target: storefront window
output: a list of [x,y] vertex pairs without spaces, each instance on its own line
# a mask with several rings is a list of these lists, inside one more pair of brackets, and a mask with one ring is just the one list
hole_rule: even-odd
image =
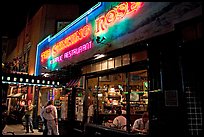
[[101,62],[97,62],[96,65],[96,71],[101,71]]
[[122,62],[123,66],[126,65],[128,65],[130,63],[130,59],[129,54],[126,54],[122,56]]
[[114,58],[109,58],[108,61],[108,69],[114,68]]
[[95,72],[96,70],[96,64],[91,64],[91,72]]
[[[125,128],[119,128],[115,126],[113,121],[118,115],[116,114],[117,110],[122,110],[122,114],[126,119],[126,123],[131,123],[130,124],[130,128],[131,130],[135,120],[142,117],[142,114],[147,111],[148,111],[148,87],[147,74],[147,70],[141,70],[139,71],[129,72],[128,71],[129,75],[126,73],[119,73],[88,79],[88,80],[87,84],[89,89],[88,102],[88,103],[90,107],[93,103],[93,107],[94,108],[90,109],[94,113],[93,118],[93,122],[90,122],[90,118],[87,122],[93,123],[116,129],[127,131],[127,125],[125,125]],[[128,101],[130,105],[130,109],[127,109],[127,105]],[[129,117],[130,121],[128,122],[127,121],[127,117]],[[130,98],[128,98],[128,94],[130,94]],[[126,110],[130,110],[129,114]],[[127,89],[131,89],[128,92]],[[94,118],[98,120],[94,121]],[[126,76],[129,76],[128,79]],[[88,116],[89,117],[89,113]]]
[[115,57],[115,68],[118,67],[122,66],[121,65],[121,56],[117,56],[119,57]]
[[102,61],[102,70],[106,70],[107,68],[107,60],[103,60],[105,61]]
[[84,90],[81,88],[77,88],[76,93],[75,109],[75,120],[80,121],[82,122],[83,120],[83,105],[85,94]]

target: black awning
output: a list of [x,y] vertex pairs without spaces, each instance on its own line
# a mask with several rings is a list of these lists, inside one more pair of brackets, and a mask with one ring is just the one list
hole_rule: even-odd
[[76,85],[80,79],[82,77],[78,77],[74,79],[71,79],[66,85],[67,87],[71,87],[76,86]]
[[26,74],[10,73],[3,73],[2,76],[2,83],[13,84],[19,84],[39,86],[60,86],[60,79],[54,78],[56,79],[49,77],[35,76]]

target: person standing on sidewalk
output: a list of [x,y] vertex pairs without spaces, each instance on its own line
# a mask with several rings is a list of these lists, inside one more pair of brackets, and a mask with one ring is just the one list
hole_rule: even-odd
[[43,105],[40,112],[40,116],[43,123],[43,135],[47,135],[48,131],[47,126],[47,121],[43,116],[45,112],[45,108],[47,105],[47,101],[44,106]]
[[59,135],[58,127],[58,123],[57,108],[53,105],[53,103],[54,105],[53,100],[50,100],[45,108],[45,113],[44,111],[43,116],[47,121],[47,125],[48,131],[47,135],[52,135],[53,132],[53,135]]
[[33,133],[34,133],[33,128],[32,117],[34,105],[33,107],[32,102],[31,100],[28,100],[28,105],[26,106],[25,113],[26,127],[26,133],[29,133],[29,126],[31,131]]

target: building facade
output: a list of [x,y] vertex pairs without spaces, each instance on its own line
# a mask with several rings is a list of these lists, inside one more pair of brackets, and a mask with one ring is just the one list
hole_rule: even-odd
[[[135,119],[140,118],[143,112],[149,112],[149,135],[155,135],[176,134],[183,135],[200,135],[203,133],[202,126],[203,103],[200,97],[201,82],[199,74],[201,57],[200,49],[203,32],[202,29],[203,23],[201,20],[202,16],[202,4],[199,2],[191,3],[193,2],[100,2],[93,7],[59,32],[53,36],[49,36],[39,43],[38,43],[36,56],[35,75],[41,75],[44,71],[41,66],[46,66],[48,70],[57,76],[61,77],[66,87],[78,86],[82,88],[78,88],[64,96],[73,101],[73,104],[68,105],[68,117],[84,126],[86,134],[109,134],[110,132],[121,131],[112,127],[112,121],[116,115],[114,110],[120,108],[124,108],[126,112],[125,116],[127,120],[127,130],[122,134],[131,133],[131,129]],[[87,117],[88,107],[92,101],[94,105],[94,116],[92,124],[87,123]],[[193,65],[196,67],[189,68]],[[173,126],[174,132],[171,131]]]
[[[7,51],[7,55],[4,62],[9,65],[9,71],[6,70],[7,73],[16,73],[21,74],[21,73],[30,75],[34,75],[35,67],[35,60],[36,54],[37,44],[48,35],[56,33],[79,16],[79,9],[78,5],[74,4],[67,5],[63,4],[53,5],[55,4],[43,4],[39,9],[33,17],[28,18],[25,26],[18,36],[15,42],[9,41],[12,45],[16,45],[12,49],[8,47]],[[19,99],[23,100],[32,100],[34,104],[38,106],[34,111],[34,121],[36,121],[38,115],[41,107],[40,102],[38,100],[38,90],[40,86],[36,85],[29,85],[28,83],[25,85],[20,82],[18,83],[12,83],[8,84],[7,88],[5,88],[5,92],[7,92],[7,96],[11,94],[21,93],[26,94]],[[12,104],[15,106],[19,102],[14,98],[7,98],[7,102],[9,109],[9,113]],[[33,127],[37,128],[37,123],[35,123]],[[24,75],[21,76],[24,77]],[[3,82],[3,76],[2,79]],[[14,66],[15,63],[15,68]]]

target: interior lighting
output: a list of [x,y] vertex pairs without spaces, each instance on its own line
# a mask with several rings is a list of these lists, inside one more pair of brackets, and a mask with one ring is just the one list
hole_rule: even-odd
[[95,54],[95,59],[99,59],[105,57],[105,55],[103,54],[97,54],[96,56]]
[[101,93],[97,95],[99,96],[97,97],[102,97],[104,95]]
[[4,76],[2,76],[2,81],[4,78]]
[[37,80],[37,83],[40,83],[40,80]]
[[26,79],[26,82],[29,82],[29,79]]

